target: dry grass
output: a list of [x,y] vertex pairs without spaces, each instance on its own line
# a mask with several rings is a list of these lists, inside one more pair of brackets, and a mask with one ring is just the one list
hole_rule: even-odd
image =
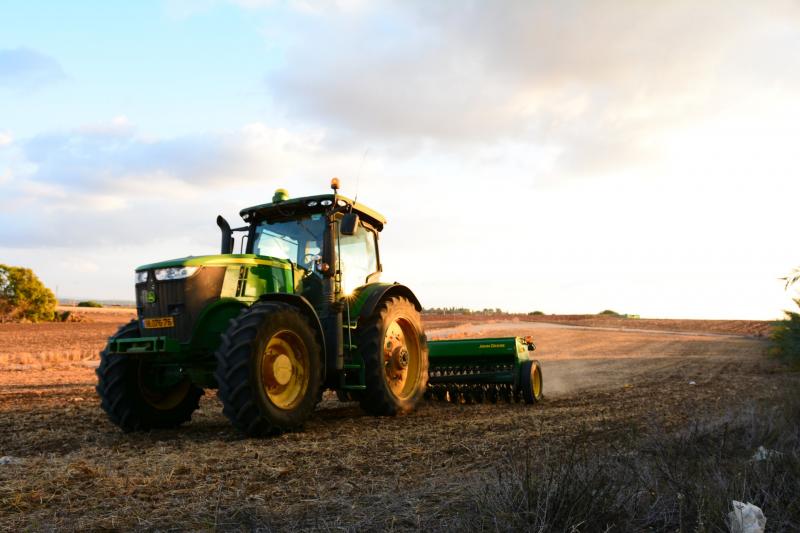
[[123,308],[93,308],[59,307],[59,311],[70,311],[81,322],[50,323],[0,324],[0,366],[18,365],[24,368],[44,368],[58,362],[96,360],[108,337],[114,333],[120,325],[135,318],[135,310]]
[[[732,500],[750,502],[763,509],[769,531],[796,531],[800,523],[800,394],[792,390],[786,397],[775,402],[753,404],[722,419],[697,421],[686,430],[672,434],[653,428],[644,436],[631,435],[631,441],[597,455],[597,449],[576,442],[567,448],[547,449],[535,456],[528,452],[508,457],[472,491],[470,513],[460,516],[464,529],[504,531],[728,531],[727,516],[732,509]],[[764,445],[771,453],[765,460],[753,460],[754,451]]]

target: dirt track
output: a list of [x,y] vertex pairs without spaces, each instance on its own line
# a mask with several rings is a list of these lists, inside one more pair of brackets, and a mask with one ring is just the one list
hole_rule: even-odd
[[[0,455],[19,457],[20,464],[0,465],[0,525],[3,529],[170,528],[183,529],[267,526],[289,528],[441,528],[464,506],[480,475],[511,453],[531,453],[576,442],[598,447],[619,443],[636,431],[656,427],[677,430],[698,417],[716,417],[752,398],[768,398],[785,387],[796,386],[799,380],[763,356],[766,342],[757,338],[560,328],[539,324],[532,330],[524,324],[494,324],[481,328],[484,335],[534,333],[544,370],[546,400],[535,407],[502,404],[462,406],[428,402],[412,415],[393,419],[365,417],[355,405],[325,400],[304,431],[266,440],[243,439],[230,428],[213,393],[206,396],[192,422],[180,430],[123,435],[105,419],[93,389],[95,379],[91,362],[62,363],[43,371],[20,363],[0,365]],[[87,324],[72,324],[78,331]]]

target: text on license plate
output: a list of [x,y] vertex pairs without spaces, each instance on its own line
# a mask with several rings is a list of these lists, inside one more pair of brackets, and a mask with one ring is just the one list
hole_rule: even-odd
[[174,327],[175,323],[173,317],[163,317],[159,318],[152,318],[144,319],[144,327],[152,329],[153,328],[161,328]]

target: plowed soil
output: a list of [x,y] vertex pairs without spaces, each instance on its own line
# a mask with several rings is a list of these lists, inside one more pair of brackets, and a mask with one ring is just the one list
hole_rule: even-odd
[[177,430],[125,435],[107,421],[94,390],[94,355],[109,335],[132,315],[129,311],[114,315],[98,313],[92,322],[37,325],[0,325],[0,456],[9,456],[0,467],[0,526],[3,530],[190,529],[441,529],[465,507],[483,474],[509,455],[536,452],[577,442],[600,448],[619,445],[637,431],[681,429],[697,418],[720,417],[752,400],[767,400],[800,381],[764,355],[767,342],[741,326],[699,328],[673,324],[678,334],[638,322],[634,332],[603,324],[602,329],[507,320],[491,323],[449,319],[427,321],[430,338],[534,334],[543,368],[545,400],[534,406],[511,404],[458,405],[426,402],[412,415],[394,418],[373,418],[362,413],[357,404],[339,404],[329,392],[303,432],[266,439],[243,439],[228,423],[212,390],[208,391],[191,423]]

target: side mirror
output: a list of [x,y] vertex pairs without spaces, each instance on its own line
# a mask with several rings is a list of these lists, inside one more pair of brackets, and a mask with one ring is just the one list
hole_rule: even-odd
[[359,217],[357,213],[350,212],[345,214],[341,220],[340,225],[340,232],[342,235],[351,236],[355,234],[359,223]]

